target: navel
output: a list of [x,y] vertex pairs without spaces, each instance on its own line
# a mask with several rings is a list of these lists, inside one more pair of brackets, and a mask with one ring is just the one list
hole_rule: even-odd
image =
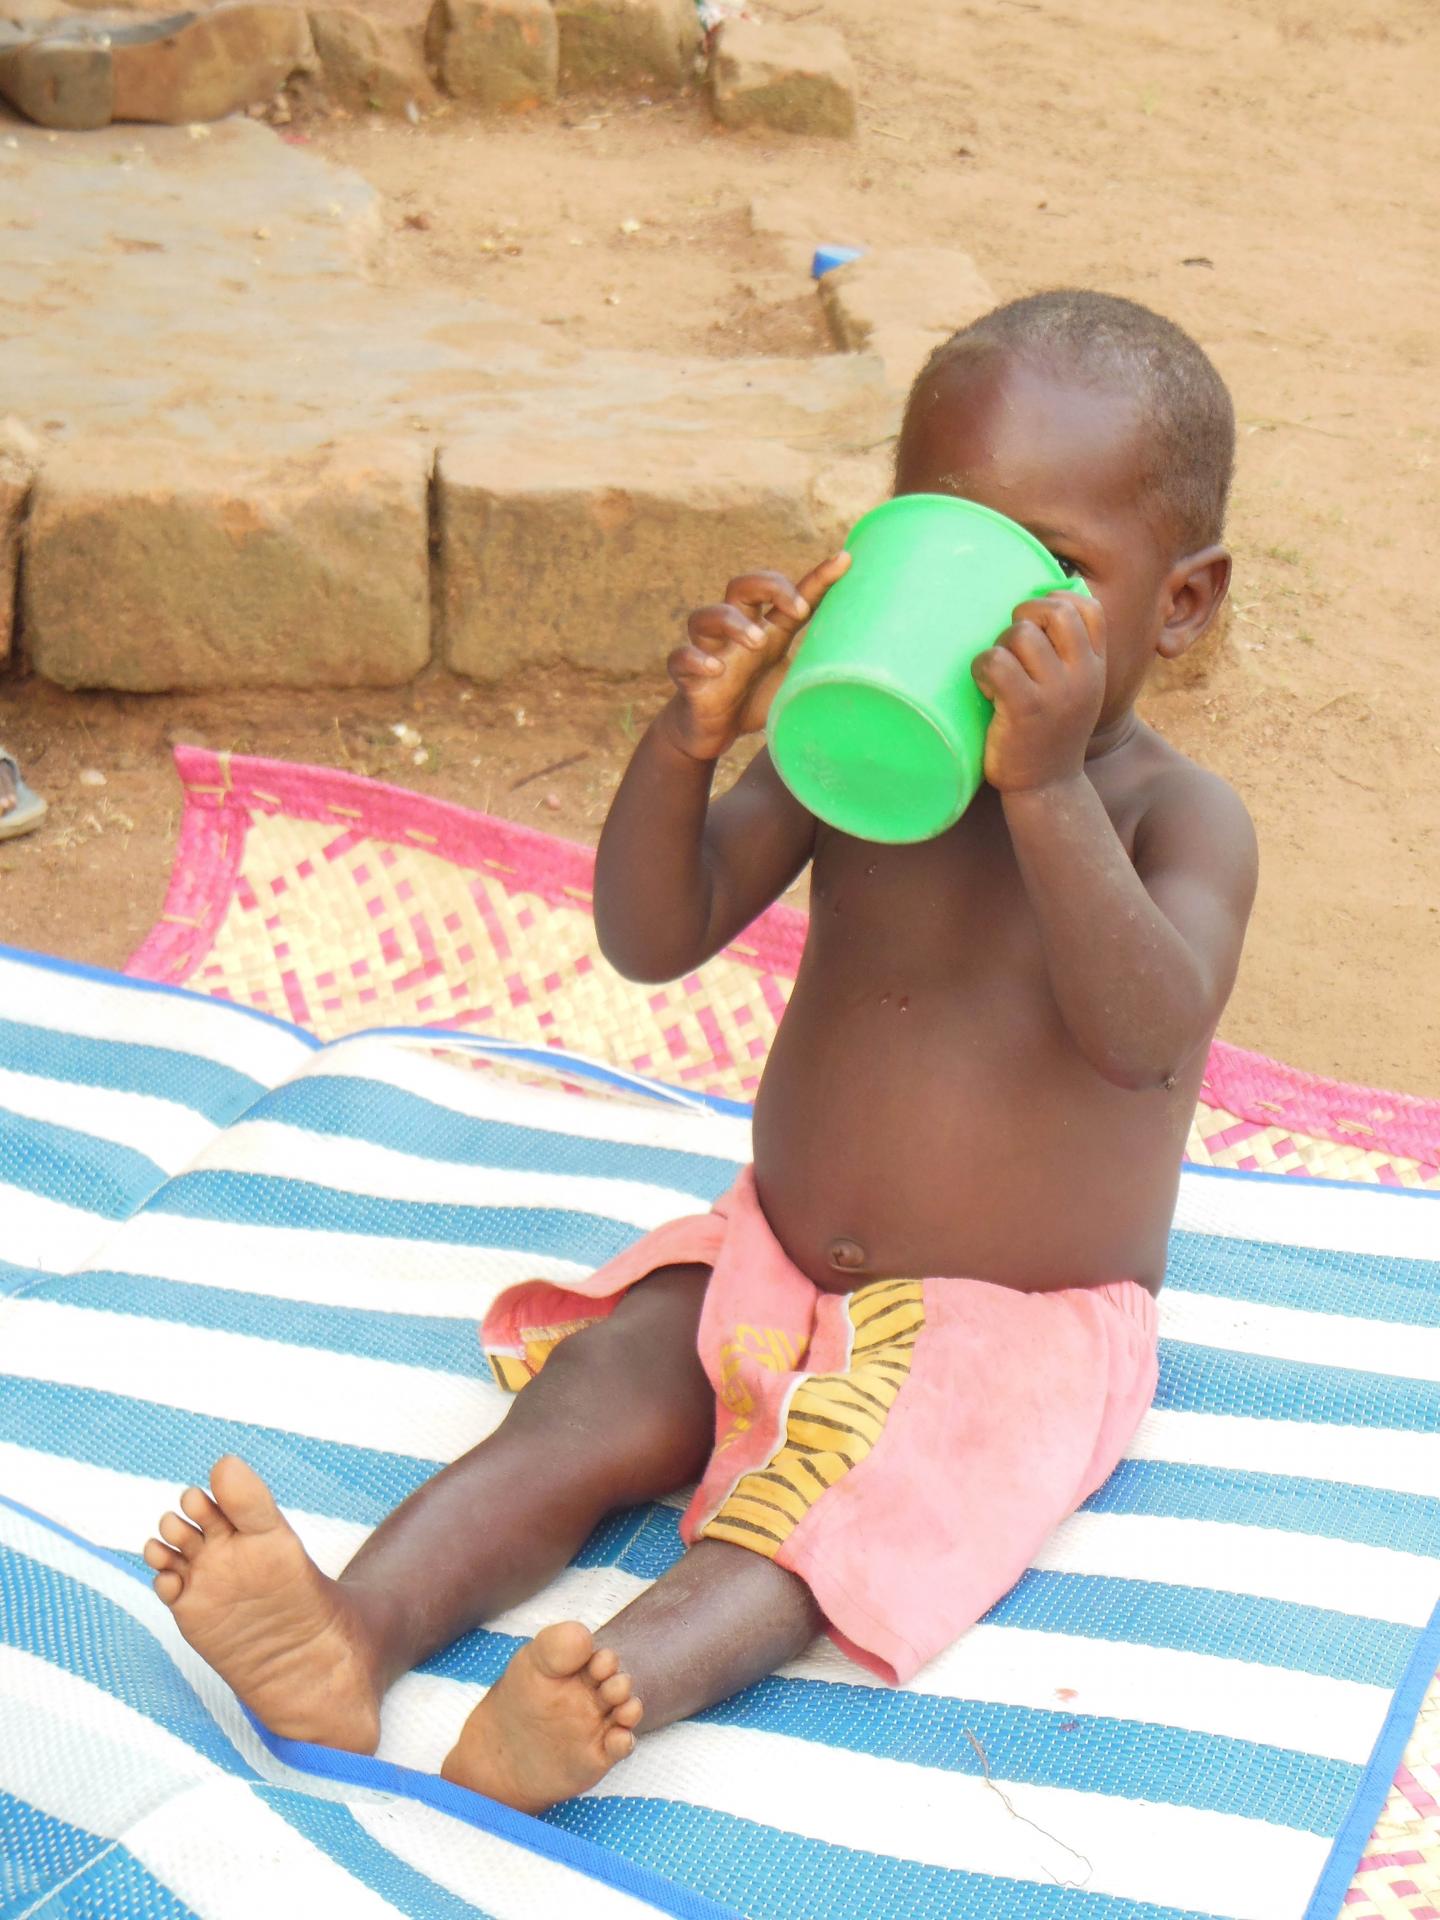
[[841,1272],[855,1272],[863,1270],[867,1263],[867,1256],[862,1246],[853,1239],[841,1237],[831,1242],[827,1252],[829,1264]]

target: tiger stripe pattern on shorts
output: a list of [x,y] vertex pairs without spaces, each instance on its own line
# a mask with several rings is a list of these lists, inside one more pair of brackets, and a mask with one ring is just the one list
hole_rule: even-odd
[[923,1281],[891,1280],[871,1283],[854,1291],[847,1303],[852,1332],[849,1365],[842,1371],[802,1376],[788,1398],[783,1442],[766,1466],[745,1473],[701,1532],[702,1537],[728,1541],[773,1558],[821,1496],[870,1454],[909,1375],[913,1353],[925,1320]]

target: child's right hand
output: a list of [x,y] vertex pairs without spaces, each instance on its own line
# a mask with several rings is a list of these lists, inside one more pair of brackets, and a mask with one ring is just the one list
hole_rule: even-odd
[[763,729],[773,697],[785,675],[789,645],[831,587],[849,567],[850,555],[842,551],[807,573],[797,586],[776,572],[761,572],[738,577],[729,583],[723,603],[699,609],[688,618],[687,641],[672,653],[666,665],[677,690],[664,715],[665,729],[673,744],[689,757],[703,761],[717,760],[741,735]]

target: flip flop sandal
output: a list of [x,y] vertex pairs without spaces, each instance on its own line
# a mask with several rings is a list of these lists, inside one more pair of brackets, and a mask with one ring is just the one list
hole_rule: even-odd
[[23,779],[16,756],[0,746],[0,764],[9,767],[14,774],[16,793],[15,805],[8,811],[0,814],[0,841],[19,836],[31,831],[39,825],[47,810],[47,802],[31,790]]

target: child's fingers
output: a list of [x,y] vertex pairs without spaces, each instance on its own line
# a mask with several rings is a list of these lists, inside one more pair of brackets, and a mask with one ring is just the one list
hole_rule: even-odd
[[717,655],[707,653],[697,646],[686,644],[672,651],[667,661],[667,670],[670,677],[679,687],[694,681],[713,678],[724,672],[724,662]]
[[828,558],[804,576],[798,586],[798,595],[807,603],[812,614],[831,587],[848,571],[851,564],[851,554],[843,550]]
[[1018,660],[1030,679],[1040,686],[1052,681],[1061,670],[1061,656],[1049,633],[1037,623],[1028,619],[1018,619],[1001,641],[1000,646]]
[[809,617],[811,609],[801,592],[786,576],[774,571],[762,571],[733,578],[726,587],[725,601],[740,608],[759,622],[769,609],[769,624],[783,626],[787,632],[792,632]]
[[687,633],[691,642],[703,648],[716,648],[729,644],[736,644],[757,652],[765,646],[767,637],[764,626],[735,604],[726,603],[704,607],[691,614],[687,622]]
[[1039,628],[1049,636],[1056,654],[1068,665],[1084,664],[1092,654],[1104,657],[1104,611],[1095,599],[1058,591],[1022,604],[1013,614],[1016,625],[1027,622]]
[[1015,655],[1006,646],[997,646],[978,655],[972,665],[972,676],[983,694],[997,705],[1022,703],[1028,706],[1038,697],[1038,688]]

